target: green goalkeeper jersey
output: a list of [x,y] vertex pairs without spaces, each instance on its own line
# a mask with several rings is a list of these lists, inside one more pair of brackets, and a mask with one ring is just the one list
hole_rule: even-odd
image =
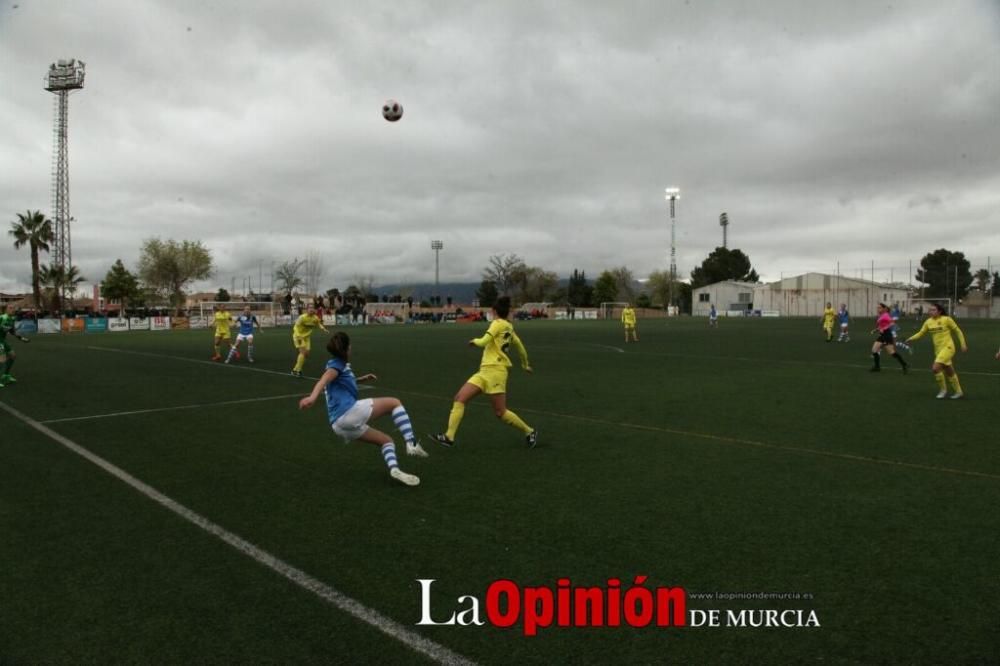
[[5,342],[8,333],[13,333],[15,329],[15,321],[12,315],[5,314],[0,314],[0,342]]

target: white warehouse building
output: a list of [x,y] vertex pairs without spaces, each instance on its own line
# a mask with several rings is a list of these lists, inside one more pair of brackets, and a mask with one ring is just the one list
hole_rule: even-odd
[[842,302],[854,316],[876,316],[879,301],[891,306],[898,303],[904,310],[908,309],[909,291],[905,286],[880,283],[837,275],[817,273],[807,273],[802,275],[785,278],[779,281],[755,286],[753,296],[753,309],[778,313],[782,316],[820,316],[829,301],[836,310]]
[[715,306],[720,315],[725,316],[725,313],[738,311],[742,314],[753,307],[754,291],[759,285],[755,283],[726,280],[694,289],[692,293],[692,316],[708,316],[711,305]]

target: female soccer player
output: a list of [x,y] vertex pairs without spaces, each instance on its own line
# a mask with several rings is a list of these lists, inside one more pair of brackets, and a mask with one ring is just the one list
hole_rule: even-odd
[[0,387],[10,384],[16,383],[16,379],[10,373],[16,359],[16,355],[6,338],[9,333],[25,344],[30,340],[16,333],[16,323],[12,313],[12,306],[8,304],[0,313],[0,366],[2,370],[0,374]]
[[915,341],[927,333],[931,333],[934,347],[935,358],[931,368],[940,391],[936,396],[939,400],[947,397],[946,377],[953,390],[951,399],[960,399],[964,395],[952,360],[955,354],[955,347],[951,332],[955,332],[958,338],[961,350],[965,353],[968,349],[964,334],[951,317],[947,316],[944,306],[934,303],[929,308],[929,317],[924,322],[920,330],[905,342],[909,343]]
[[524,346],[507,319],[510,311],[510,297],[500,297],[493,308],[495,316],[487,331],[482,337],[470,340],[469,344],[483,349],[480,370],[466,381],[455,395],[446,433],[436,434],[433,439],[446,446],[452,446],[464,413],[466,403],[481,393],[489,394],[495,415],[505,423],[519,429],[525,434],[528,447],[533,448],[537,442],[537,430],[529,426],[506,406],[506,386],[508,370],[512,365],[507,352],[512,344],[517,351],[523,368],[528,374],[532,372]]
[[821,318],[823,331],[826,333],[826,341],[831,342],[833,338],[834,321],[837,315],[837,314],[832,307],[832,303],[828,302]]
[[235,342],[231,346],[227,357],[225,361],[228,365],[234,356],[239,359],[239,349],[241,342],[246,341],[247,345],[248,363],[254,363],[254,328],[260,331],[260,325],[258,319],[252,314],[251,307],[247,305],[240,316],[236,320],[238,331]]
[[709,326],[717,329],[718,316],[718,312],[713,302],[710,306],[709,317]]
[[[230,328],[232,320],[221,304],[215,304],[214,321],[215,330],[214,337],[214,353],[211,360],[216,361],[223,360],[220,351],[220,346],[223,341],[230,343],[231,337],[230,332]],[[235,357],[239,358],[239,353],[237,352]]]
[[391,397],[373,398],[358,400],[357,382],[376,381],[376,375],[370,373],[355,377],[349,362],[351,348],[349,335],[336,331],[326,346],[332,358],[327,362],[325,372],[316,383],[310,395],[301,399],[299,403],[300,410],[310,408],[317,400],[321,392],[325,391],[329,421],[334,432],[348,442],[356,440],[375,444],[381,448],[381,452],[392,478],[406,485],[415,486],[420,482],[417,476],[403,472],[399,467],[392,438],[386,434],[369,426],[368,421],[390,413],[394,423],[404,438],[408,455],[423,457],[428,455],[414,437],[412,425],[406,410],[398,399]]
[[889,313],[889,309],[887,305],[879,302],[878,306],[879,316],[876,323],[876,328],[872,330],[873,335],[877,332],[878,336],[872,348],[873,365],[870,372],[876,372],[880,371],[880,351],[884,346],[890,353],[900,364],[905,375],[908,371],[908,366],[904,359],[897,352],[895,346],[895,339],[892,332],[893,321]]
[[321,320],[317,315],[313,305],[309,303],[306,313],[299,316],[293,327],[293,344],[298,354],[296,363],[291,372],[293,376],[301,377],[305,361],[311,350],[311,333],[317,327],[325,333],[329,332],[323,325]]
[[629,302],[622,311],[621,319],[624,328],[625,342],[629,343],[630,333],[633,341],[638,342],[636,326],[636,316],[635,311]]
[[846,304],[841,304],[839,312],[836,314],[840,325],[840,332],[837,342],[849,342],[849,313]]

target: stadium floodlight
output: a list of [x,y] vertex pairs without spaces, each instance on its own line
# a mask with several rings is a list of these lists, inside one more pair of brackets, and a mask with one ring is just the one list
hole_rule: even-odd
[[671,234],[670,282],[670,301],[669,306],[673,306],[675,301],[675,284],[677,277],[676,257],[675,210],[675,202],[680,199],[680,189],[675,187],[669,187],[665,189],[665,199],[670,202]]
[[443,242],[439,240],[431,240],[431,248],[435,253],[435,296],[439,297],[439,253],[443,248]]
[[720,225],[723,231],[723,248],[726,249],[728,248],[727,241],[727,228],[729,224],[728,216],[726,212],[722,212],[720,216]]

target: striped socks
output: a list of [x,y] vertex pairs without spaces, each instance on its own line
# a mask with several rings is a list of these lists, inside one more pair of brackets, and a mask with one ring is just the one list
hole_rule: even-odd
[[394,469],[398,468],[398,463],[394,444],[391,442],[381,445],[381,451],[386,464],[390,471]]
[[406,409],[401,405],[392,410],[391,416],[394,423],[408,445],[415,442],[412,425]]

